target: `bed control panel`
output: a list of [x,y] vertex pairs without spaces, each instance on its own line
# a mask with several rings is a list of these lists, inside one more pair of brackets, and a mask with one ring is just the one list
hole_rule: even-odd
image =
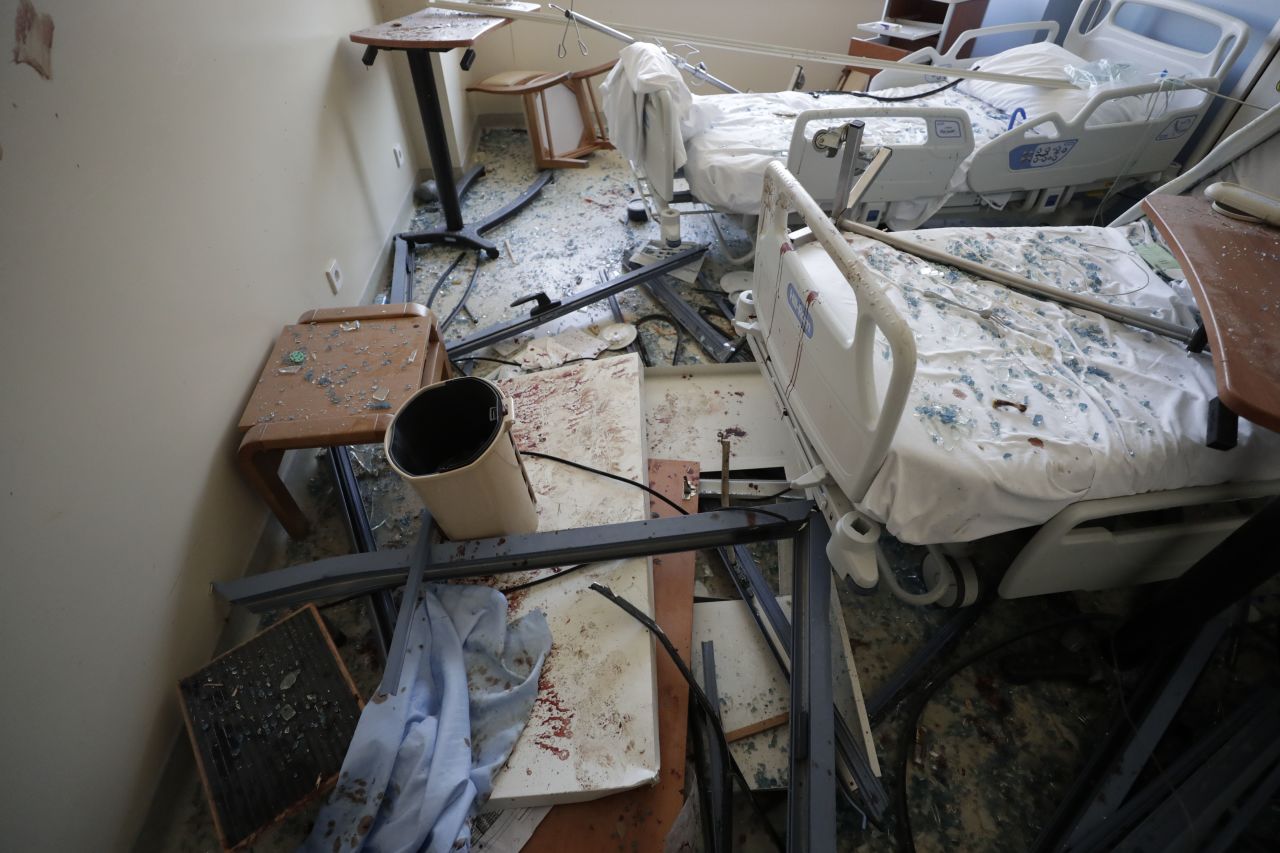
[[1047,167],[1061,162],[1078,143],[1079,139],[1068,139],[1017,146],[1009,152],[1009,168],[1014,171]]

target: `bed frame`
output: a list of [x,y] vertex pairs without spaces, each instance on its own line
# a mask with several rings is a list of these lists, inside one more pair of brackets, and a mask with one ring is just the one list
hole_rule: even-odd
[[[874,553],[881,526],[856,508],[885,460],[906,405],[916,366],[915,336],[906,319],[877,286],[861,279],[861,263],[833,223],[790,173],[775,161],[766,171],[752,290],[740,295],[734,324],[743,332],[773,389],[779,417],[794,437],[793,485],[809,489],[833,530],[827,553],[835,567],[863,588],[872,589],[879,580]],[[1176,577],[1250,517],[1247,501],[1280,494],[1280,481],[1262,481],[1197,487],[1078,502],[1062,510],[1021,544],[998,590],[1009,598],[1076,589],[1100,589]],[[810,312],[801,295],[813,289],[809,270],[797,260],[794,249],[814,240],[821,244],[856,296],[857,318],[852,337],[833,326],[825,311]],[[971,579],[955,598],[971,603],[977,592],[965,564],[976,543],[934,543],[934,557],[948,560],[951,576]],[[881,359],[877,333],[889,344],[890,376],[884,387],[877,387],[873,364]],[[797,231],[787,224],[796,213],[806,226]]]
[[[1154,120],[1104,124],[1094,120],[1094,113],[1109,101],[1170,90],[1168,84],[1154,81],[1097,92],[1071,120],[1056,113],[1035,116],[983,146],[974,158],[966,179],[970,193],[957,194],[946,206],[951,210],[976,204],[982,196],[1012,193],[1015,210],[1043,213],[1061,208],[1079,191],[1101,187],[1119,179],[1156,180],[1169,169],[1212,103],[1211,95],[1182,87],[1168,109]],[[1088,61],[1122,59],[1149,68],[1161,68],[1204,89],[1216,91],[1245,44],[1248,28],[1242,21],[1186,0],[1115,0],[1106,15],[1092,27],[1087,27],[1094,3],[1082,2],[1062,46]],[[900,61],[944,67],[971,67],[989,57],[961,56],[978,38],[1020,33],[1052,40],[1059,33],[1056,21],[1009,24],[964,32],[943,55],[930,46],[906,56]],[[1211,49],[1201,53],[1137,33],[1117,21],[1118,16],[1157,15],[1162,12],[1185,15],[1218,33]],[[871,90],[920,84],[920,75],[887,69],[872,79]]]

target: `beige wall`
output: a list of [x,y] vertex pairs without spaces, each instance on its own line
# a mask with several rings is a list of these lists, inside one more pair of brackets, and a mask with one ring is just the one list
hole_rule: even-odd
[[[0,759],[6,776],[0,808],[0,845],[9,850],[111,851],[131,842],[178,729],[173,683],[208,660],[225,614],[209,592],[210,581],[241,575],[267,515],[233,469],[234,424],[276,331],[306,308],[357,302],[407,201],[414,161],[397,170],[391,146],[407,141],[386,61],[366,70],[346,34],[386,16],[376,0],[298,0],[104,4],[35,0],[55,20],[51,80],[9,60],[17,0],[0,0],[0,149],[0,359],[4,365],[0,429],[0,646],[3,650]],[[347,278],[342,294],[332,295],[322,274],[330,258],[338,258]]]
[[[884,3],[879,0],[738,0],[731,2],[699,2],[688,0],[579,0],[576,10],[595,19],[613,23],[625,32],[627,23],[683,32],[778,45],[844,53],[857,23],[878,19]],[[590,52],[585,58],[579,53],[572,26],[565,40],[567,58],[558,60],[556,53],[564,28],[520,21],[484,40],[478,47],[479,56],[470,73],[479,79],[501,70],[516,69],[559,71],[592,67],[615,58],[622,43],[586,28],[579,28]],[[710,72],[742,90],[777,91],[785,86],[795,62],[749,54],[708,50],[694,60],[706,60]],[[519,113],[519,106],[500,96],[472,94],[471,107],[477,113]],[[833,86],[840,68],[836,65],[806,65],[807,88],[827,88]],[[693,90],[709,94],[718,91],[705,86]]]
[[[209,582],[241,574],[267,515],[233,470],[234,424],[276,330],[306,308],[357,302],[406,206],[414,167],[428,165],[404,60],[386,53],[368,70],[345,35],[351,30],[414,10],[413,0],[233,0],[195,5],[152,0],[116,5],[38,0],[55,22],[51,81],[25,66],[0,61],[0,356],[5,364],[0,412],[0,645],[3,651],[0,751],[6,773],[0,828],[6,850],[116,850],[131,842],[178,729],[172,684],[210,656],[225,613],[208,592]],[[842,52],[855,22],[876,16],[875,2],[708,3],[589,0],[578,5],[592,16]],[[581,68],[617,55],[617,43],[584,30],[592,55],[555,60],[560,29],[522,23],[481,42],[479,61],[469,74],[457,70],[459,51],[441,57],[456,152],[469,150],[476,111],[518,112],[519,106],[501,99],[465,100],[465,84],[506,68]],[[744,88],[775,89],[785,81],[791,62],[709,53],[713,71]],[[346,289],[335,298],[322,277],[330,257],[343,265]],[[0,0],[0,30],[8,39],[18,0]],[[390,148],[406,143],[411,160],[397,170]],[[835,69],[811,69],[811,84],[820,85]]]

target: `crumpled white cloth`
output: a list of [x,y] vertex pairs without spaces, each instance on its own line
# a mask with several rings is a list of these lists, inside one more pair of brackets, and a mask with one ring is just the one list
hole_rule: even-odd
[[536,610],[508,626],[506,600],[502,593],[485,585],[425,585],[412,614],[399,689],[394,695],[377,694],[364,708],[334,791],[301,850],[315,853],[417,851],[432,853],[469,849],[472,809],[489,798],[495,776],[510,753],[531,712],[544,659],[552,641],[544,615]]
[[639,164],[645,161],[645,133],[644,108],[646,98],[652,93],[667,92],[670,96],[674,115],[668,125],[670,137],[668,143],[672,156],[670,174],[683,167],[686,161],[684,137],[694,135],[698,128],[681,127],[691,116],[692,94],[678,70],[659,45],[637,41],[619,51],[619,61],[601,84],[603,110],[606,117],[611,142],[632,162]]

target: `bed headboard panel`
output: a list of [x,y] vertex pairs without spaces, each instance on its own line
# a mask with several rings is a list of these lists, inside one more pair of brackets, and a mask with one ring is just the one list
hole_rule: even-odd
[[[905,407],[917,361],[914,336],[908,324],[825,213],[779,161],[768,164],[764,183],[752,291],[738,304],[739,328],[754,336],[768,353],[768,372],[782,400],[842,492],[853,502],[860,500],[883,463]],[[787,221],[791,212],[798,213],[812,233],[802,240],[817,241],[835,266],[816,270],[800,259]],[[887,381],[876,384],[877,363],[883,368],[885,354],[877,344],[877,332],[887,342],[890,365]]]
[[[1243,48],[1249,30],[1245,23],[1228,15],[1185,0],[1114,0],[1109,11],[1094,27],[1082,34],[1081,30],[1095,4],[1084,0],[1063,42],[1064,48],[1090,61],[1105,59],[1131,62],[1143,68],[1155,70],[1167,69],[1171,75],[1214,79],[1220,82]],[[1189,17],[1212,28],[1217,34],[1216,41],[1208,51],[1200,53],[1138,33],[1117,23],[1117,15],[1127,9],[1126,17],[1136,11],[1143,11],[1158,16],[1162,13],[1175,13]]]

